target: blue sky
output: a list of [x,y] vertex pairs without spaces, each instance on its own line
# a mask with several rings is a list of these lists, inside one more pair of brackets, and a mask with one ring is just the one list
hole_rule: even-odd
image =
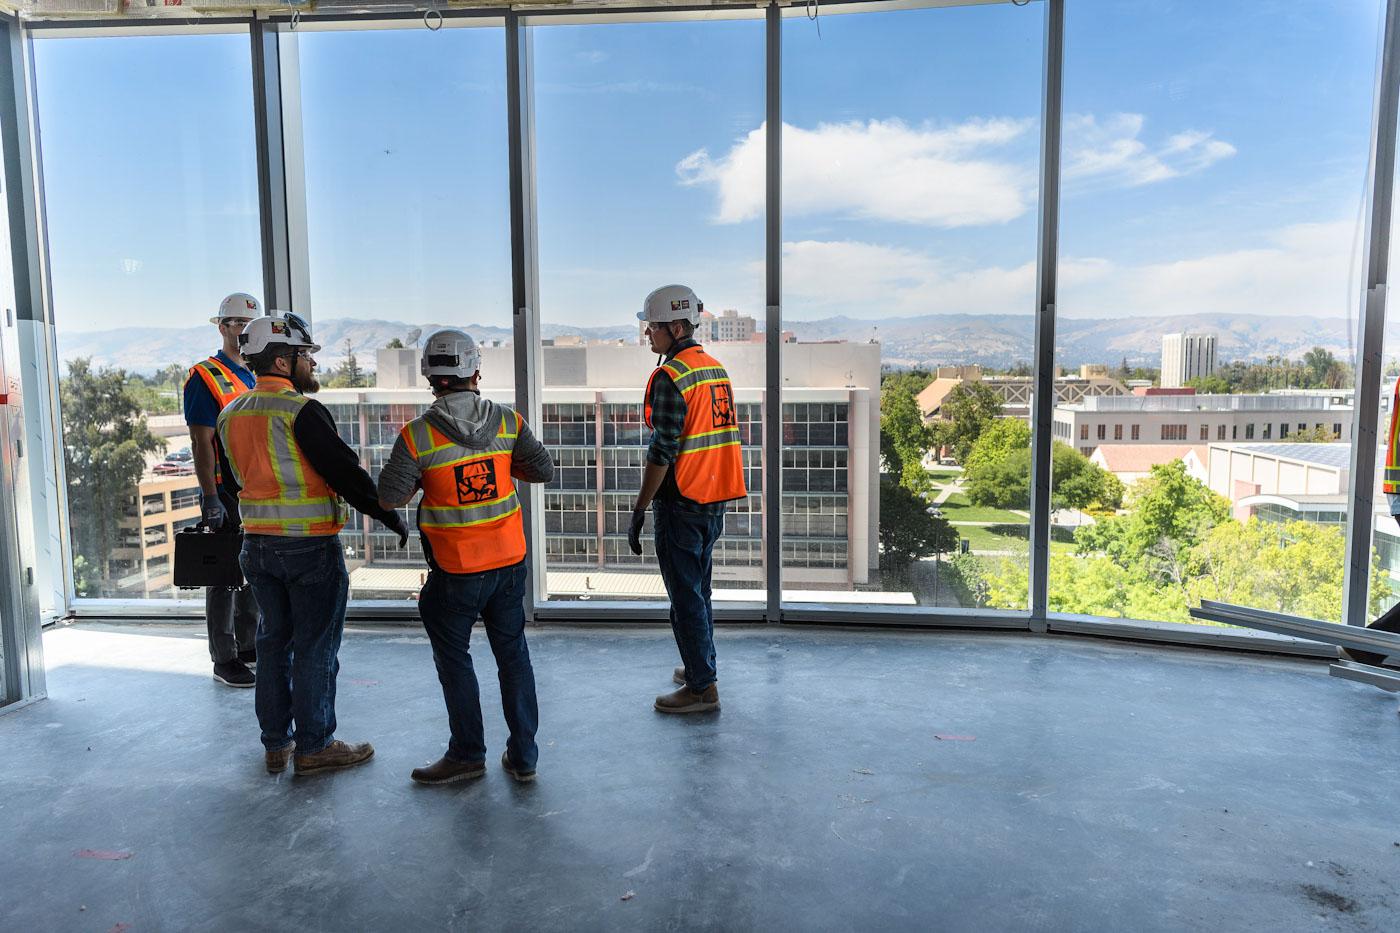
[[[1066,71],[1061,313],[1078,317],[1186,313],[1344,314],[1355,219],[1364,175],[1379,16],[1377,1],[1217,3],[1069,0]],[[821,16],[820,29],[800,16],[784,24],[785,306],[791,320],[842,314],[873,319],[931,312],[1030,313],[1033,296],[1043,4]],[[763,24],[759,21],[553,26],[535,30],[541,304],[545,321],[600,326],[627,322],[648,288],[674,280],[691,282],[710,306],[762,314]],[[60,330],[199,323],[228,290],[260,290],[248,40],[242,36],[38,40],[36,50],[56,312]],[[300,35],[313,315],[508,323],[510,307],[503,30],[479,28]]]

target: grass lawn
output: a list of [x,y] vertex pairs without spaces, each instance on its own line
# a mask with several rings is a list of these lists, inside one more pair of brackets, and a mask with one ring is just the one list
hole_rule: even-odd
[[1011,524],[1021,524],[1029,522],[1027,518],[1008,510],[971,505],[965,493],[959,492],[953,494],[938,507],[943,509],[945,517],[951,521],[964,521],[997,522]]
[[926,471],[931,480],[936,484],[941,486],[954,481],[962,475],[961,471],[944,468],[940,469],[931,469]]
[[[972,553],[984,553],[996,551],[1028,551],[1029,525],[967,526],[953,526],[958,534],[969,541]],[[1072,554],[1074,549],[1071,534],[1065,529],[1052,529],[1051,554]]]

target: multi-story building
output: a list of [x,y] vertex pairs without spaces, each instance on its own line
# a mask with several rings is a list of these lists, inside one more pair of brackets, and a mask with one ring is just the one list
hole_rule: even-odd
[[[702,344],[721,343],[741,343],[753,341],[758,333],[756,319],[749,315],[741,315],[736,309],[725,309],[717,316],[707,311],[702,313],[699,321],[696,326],[695,339]],[[643,345],[647,345],[646,332],[646,323],[639,325],[639,342]]]
[[[540,422],[533,428],[555,457],[557,473],[543,492],[544,553],[548,592],[554,596],[653,596],[655,559],[648,540],[642,558],[632,555],[625,542],[631,507],[640,484],[649,432],[643,423],[642,394],[656,357],[634,345],[541,346],[543,391]],[[851,589],[878,585],[879,346],[874,344],[791,344],[782,346],[783,383],[783,572],[785,585],[813,589]],[[728,368],[734,385],[749,496],[729,507],[725,535],[715,553],[715,586],[720,589],[762,591],[764,559],[762,482],[763,414],[768,404],[762,343],[734,343],[709,348]],[[323,390],[318,397],[330,409],[343,438],[356,449],[373,476],[383,467],[402,425],[425,410],[432,400],[419,377],[416,350],[379,350],[375,388]],[[377,579],[371,589],[383,596],[396,587],[415,591],[423,558],[416,538],[401,552],[393,534],[360,517],[342,533],[350,552],[353,580]],[[483,348],[481,389],[486,397],[513,404],[515,363],[512,348]],[[399,575],[365,571],[405,568]]]
[[1132,395],[1113,397],[1086,397],[1077,404],[1058,404],[1054,411],[1053,436],[1090,457],[1097,446],[1108,443],[1163,444],[1190,444],[1216,442],[1282,441],[1297,433],[1320,431],[1335,439],[1350,438],[1353,415],[1352,395],[1345,392],[1314,391],[1255,395]]
[[1173,388],[1185,386],[1189,380],[1207,377],[1216,372],[1216,337],[1212,335],[1179,333],[1163,335],[1160,385],[1164,388]]
[[172,595],[174,535],[198,523],[201,515],[199,486],[193,474],[162,476],[148,470],[125,503],[119,525],[119,539],[105,559],[108,582],[102,588],[105,592],[88,594],[131,598]]
[[[938,367],[934,380],[916,397],[925,421],[930,423],[939,419],[942,403],[952,391],[963,384],[975,382],[985,385],[997,392],[1001,399],[1005,416],[1028,419],[1033,405],[1034,381],[1031,376],[988,375],[977,365]],[[1127,395],[1130,390],[1119,381],[1109,376],[1103,365],[1084,365],[1076,377],[1057,373],[1055,383],[1057,401],[1072,405],[1088,397]]]

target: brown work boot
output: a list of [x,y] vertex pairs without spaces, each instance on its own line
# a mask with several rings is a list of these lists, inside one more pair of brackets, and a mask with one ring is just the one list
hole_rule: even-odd
[[267,772],[271,774],[278,774],[284,772],[292,757],[295,747],[295,742],[290,742],[278,749],[265,749],[265,761]]
[[480,777],[486,773],[485,762],[468,763],[455,761],[444,756],[431,765],[414,769],[410,775],[412,780],[421,784],[436,785],[452,783]]
[[369,743],[348,744],[340,740],[334,740],[321,751],[309,754],[295,754],[295,774],[300,776],[347,768],[363,763],[373,757],[374,751],[373,746]]
[[673,676],[673,682],[679,685],[685,685],[686,681],[685,676],[685,670],[684,666],[679,666],[674,669]]
[[720,706],[717,685],[712,683],[702,691],[697,693],[685,685],[670,694],[658,696],[655,701],[654,707],[657,711],[667,713],[692,713],[718,710]]

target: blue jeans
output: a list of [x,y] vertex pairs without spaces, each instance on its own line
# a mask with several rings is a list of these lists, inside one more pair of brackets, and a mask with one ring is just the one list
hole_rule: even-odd
[[348,589],[348,577],[339,535],[320,537],[288,537],[246,534],[239,560],[262,613],[257,633],[258,668],[256,681],[255,706],[264,746],[269,749],[283,748],[294,737],[297,754],[310,754],[324,749],[333,739],[336,726],[335,712],[336,678],[339,668],[337,656],[343,632]]
[[654,500],[653,507],[656,551],[662,577],[671,602],[670,621],[684,667],[687,686],[695,692],[702,691],[717,680],[716,658],[713,635],[713,613],[711,601],[712,553],[715,543],[723,532],[724,511],[700,511],[674,501]]
[[430,640],[448,714],[450,735],[446,758],[461,763],[483,762],[486,751],[478,685],[469,648],[471,629],[480,615],[497,665],[503,710],[510,734],[507,749],[513,767],[534,770],[539,755],[535,737],[539,722],[534,676],[525,636],[524,593],[527,566],[522,562],[512,566],[471,574],[451,574],[433,568],[419,596],[419,612]]

